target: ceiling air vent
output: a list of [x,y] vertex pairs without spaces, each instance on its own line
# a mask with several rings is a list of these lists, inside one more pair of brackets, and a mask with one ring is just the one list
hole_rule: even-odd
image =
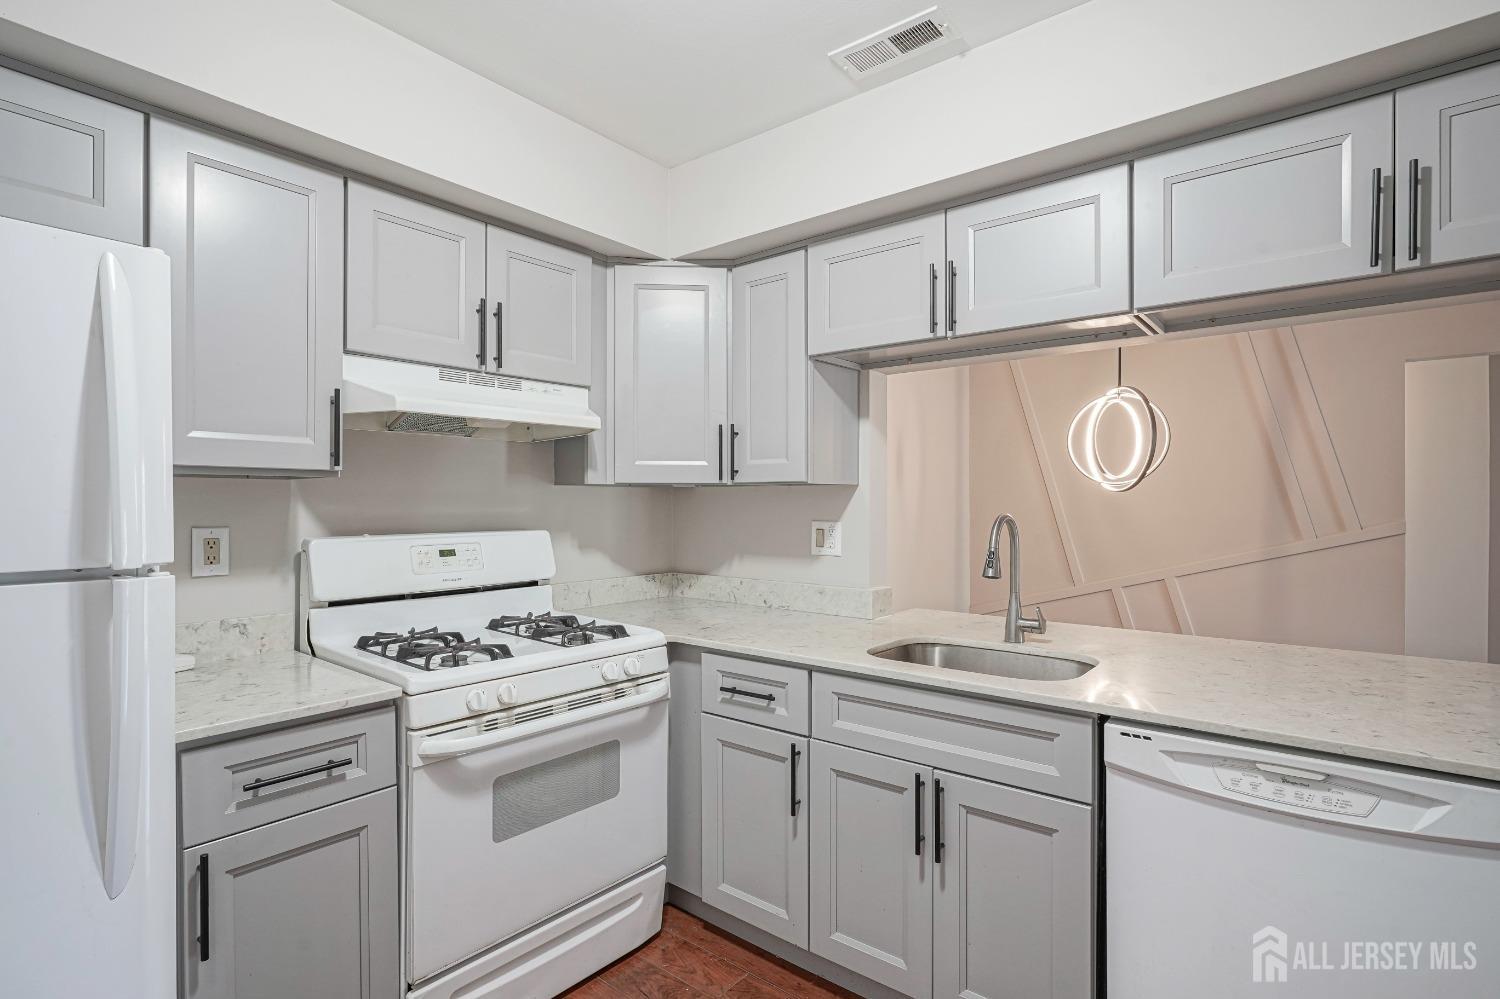
[[932,52],[939,44],[957,38],[949,24],[939,20],[938,7],[932,7],[829,53],[831,59],[854,78],[861,79],[873,73],[893,67],[918,55]]

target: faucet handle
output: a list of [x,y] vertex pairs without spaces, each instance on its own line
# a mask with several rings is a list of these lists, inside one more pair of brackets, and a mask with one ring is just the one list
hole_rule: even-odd
[[1035,617],[1034,622],[1030,622],[1030,630],[1039,635],[1045,635],[1047,630],[1047,621],[1040,604],[1035,605]]

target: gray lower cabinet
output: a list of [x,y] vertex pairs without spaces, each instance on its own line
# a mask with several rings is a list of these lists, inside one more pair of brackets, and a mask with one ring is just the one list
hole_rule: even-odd
[[706,714],[701,721],[702,759],[702,896],[705,902],[799,947],[808,947],[808,850],[807,771],[808,739]]
[[0,67],[0,215],[131,243],[143,244],[145,217],[145,118],[139,112]]
[[702,653],[697,649],[671,645],[669,667],[671,695],[669,700],[668,807],[667,880],[695,896],[702,897],[702,828],[702,771],[703,749],[701,734]]
[[322,999],[394,999],[404,990],[399,966],[396,837],[396,790],[390,788],[183,851],[182,858],[182,993],[191,999],[286,999],[297,995]]
[[486,286],[492,322],[488,344],[488,364],[493,370],[514,377],[585,386],[592,381],[592,261],[587,255],[489,225],[487,229]]
[[164,119],[151,119],[151,243],[172,257],[174,370],[174,458],[179,468],[212,471],[257,470],[298,474],[334,468],[339,419],[333,396],[342,384],[344,206],[342,177]]
[[808,352],[812,355],[831,354],[921,340],[943,333],[942,318],[946,315],[945,244],[945,217],[940,212],[811,245],[808,251]]
[[1396,91],[1396,266],[1402,269],[1500,254],[1500,101],[1500,64],[1491,64]]
[[1120,314],[1130,309],[1130,172],[1124,164],[949,210],[946,217],[951,289],[949,331],[955,336]]
[[1393,96],[1385,94],[1139,159],[1133,164],[1134,258],[1135,309],[1140,310],[1177,303],[1260,292],[1388,273],[1392,266]]
[[486,227],[483,222],[350,180],[347,201],[347,350],[392,358],[469,369],[483,368],[490,353],[486,342],[490,320],[485,301],[486,259]]

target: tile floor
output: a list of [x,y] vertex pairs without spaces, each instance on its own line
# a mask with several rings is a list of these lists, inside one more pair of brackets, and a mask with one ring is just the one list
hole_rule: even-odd
[[682,910],[668,905],[664,911],[662,931],[641,947],[567,992],[563,999],[698,999],[704,997],[731,999],[851,999],[854,994],[736,938]]

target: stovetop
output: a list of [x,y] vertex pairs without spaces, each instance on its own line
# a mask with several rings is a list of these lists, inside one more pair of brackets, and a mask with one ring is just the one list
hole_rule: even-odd
[[624,625],[604,623],[597,620],[583,621],[576,615],[546,612],[538,614],[505,615],[492,619],[487,626],[487,630],[565,647],[582,646],[626,638],[629,632]]
[[386,659],[418,669],[429,671],[462,667],[473,661],[492,661],[514,657],[512,651],[505,645],[486,642],[478,638],[470,639],[456,631],[440,631],[435,626],[420,630],[412,628],[404,632],[380,632],[360,637],[356,643],[356,649],[375,653]]

